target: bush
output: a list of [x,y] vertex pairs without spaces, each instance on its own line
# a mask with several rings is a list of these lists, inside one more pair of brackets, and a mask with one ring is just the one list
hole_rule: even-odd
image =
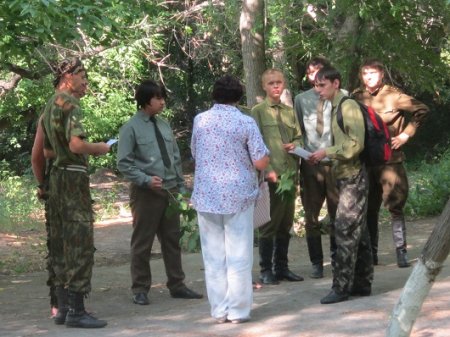
[[450,149],[447,149],[440,158],[438,162],[433,164],[422,162],[418,167],[416,171],[411,172],[409,176],[410,184],[410,193],[405,208],[406,214],[417,217],[420,216],[428,216],[440,214],[444,207],[450,196]]

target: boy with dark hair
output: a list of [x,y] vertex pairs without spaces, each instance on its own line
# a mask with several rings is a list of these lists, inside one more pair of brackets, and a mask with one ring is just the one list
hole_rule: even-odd
[[181,261],[180,234],[180,222],[179,213],[170,214],[166,211],[169,205],[170,194],[182,193],[185,191],[184,178],[182,173],[180,153],[174,136],[169,123],[157,115],[165,108],[165,90],[155,82],[151,80],[146,80],[139,85],[135,95],[138,111],[121,129],[118,147],[117,164],[118,169],[130,182],[130,202],[133,218],[133,232],[131,240],[131,270],[133,302],[140,305],[149,305],[148,293],[152,282],[149,260],[153,243],[156,234],[161,244],[162,254],[168,279],[167,286],[172,297],[190,299],[203,297],[197,293],[186,287],[184,283],[185,275],[182,269]]
[[334,265],[332,291],[320,301],[323,305],[345,301],[351,295],[367,296],[371,294],[371,285],[373,278],[373,265],[368,234],[366,224],[367,198],[367,179],[365,167],[358,158],[364,147],[364,140],[365,128],[362,113],[357,103],[353,100],[347,100],[342,103],[341,108],[345,132],[338,126],[336,114],[337,109],[344,95],[340,90],[341,80],[340,72],[331,67],[324,67],[317,74],[315,80],[315,86],[321,98],[332,102],[332,123],[333,145],[315,152],[309,158],[310,163],[316,165],[326,157],[332,159],[339,196],[334,227],[336,246],[336,253],[332,261]]
[[[354,98],[364,104],[372,107],[387,125],[391,137],[392,149],[392,158],[385,164],[368,168],[369,186],[369,195],[367,220],[371,241],[372,252],[374,260],[374,264],[378,264],[378,219],[381,202],[390,211],[393,238],[396,249],[398,267],[402,268],[410,266],[407,255],[406,229],[403,209],[407,199],[409,187],[406,171],[403,162],[405,158],[402,147],[415,133],[417,129],[423,122],[429,110],[427,106],[412,97],[405,94],[399,89],[384,83],[384,66],[379,60],[369,59],[362,64],[360,70],[360,77],[364,87],[356,90],[353,94]],[[405,115],[406,111],[412,116],[407,123]]]
[[[287,152],[301,144],[301,131],[293,109],[281,103],[280,97],[285,86],[284,74],[279,69],[267,69],[262,76],[262,85],[266,95],[265,100],[253,107],[251,114],[256,121],[266,144],[270,152],[270,163],[266,170],[265,179],[269,182],[270,198],[270,207],[271,221],[259,228],[259,247],[261,272],[260,279],[263,284],[278,284],[278,280],[302,281],[303,277],[295,274],[288,267],[288,250],[290,238],[290,230],[293,225],[295,206],[295,198],[284,197],[276,192],[280,176],[287,171],[298,172],[298,159]],[[272,266],[274,270],[274,276]]]
[[[312,268],[311,278],[323,278],[323,253],[321,235],[321,226],[318,218],[324,201],[326,200],[328,213],[331,223],[334,222],[338,198],[338,194],[334,177],[331,168],[331,161],[321,162],[317,165],[312,165],[303,159],[300,166],[301,196],[302,203],[305,213],[306,240]],[[302,130],[304,148],[311,153],[319,149],[328,147],[332,145],[331,124],[331,116],[332,106],[330,101],[322,99],[314,87],[302,93],[295,97],[294,108]],[[306,72],[309,83],[314,86],[315,75],[324,67],[331,65],[324,57],[315,57],[308,62]],[[334,234],[330,232],[330,245],[331,255],[335,251]]]

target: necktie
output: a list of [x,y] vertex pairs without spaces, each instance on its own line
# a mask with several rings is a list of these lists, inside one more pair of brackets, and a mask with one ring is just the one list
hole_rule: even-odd
[[165,167],[168,168],[170,167],[171,163],[165,144],[164,139],[157,125],[157,123],[156,119],[153,115],[150,119],[154,126],[155,131],[155,135],[157,140],[161,155],[163,162]]
[[319,136],[322,136],[324,124],[323,117],[323,113],[325,101],[323,99],[319,99],[317,106],[317,119],[316,130]]

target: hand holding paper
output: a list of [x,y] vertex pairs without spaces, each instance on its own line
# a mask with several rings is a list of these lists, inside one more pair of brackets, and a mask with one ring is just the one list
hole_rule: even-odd
[[111,139],[107,141],[106,144],[110,147],[114,144],[118,142],[118,139]]

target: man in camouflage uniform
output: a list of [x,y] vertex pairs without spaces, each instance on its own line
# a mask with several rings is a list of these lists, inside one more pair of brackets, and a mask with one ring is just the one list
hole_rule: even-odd
[[333,160],[333,168],[339,193],[339,198],[334,226],[336,249],[335,258],[331,261],[334,265],[332,290],[328,295],[321,299],[321,304],[330,304],[344,301],[348,299],[349,295],[360,296],[367,296],[371,294],[371,286],[373,278],[373,264],[369,236],[366,224],[367,200],[367,179],[366,170],[359,158],[359,154],[364,150],[364,133],[365,127],[362,113],[357,103],[353,100],[347,100],[342,103],[341,110],[345,132],[341,129],[337,122],[337,109],[344,95],[340,90],[341,79],[340,74],[336,69],[328,66],[321,69],[316,75],[315,86],[322,99],[330,100],[332,104],[332,123],[333,145],[324,149],[319,149],[311,155],[308,161],[312,164],[318,165],[321,160],[327,157]]
[[56,78],[54,84],[58,89],[46,105],[42,120],[44,135],[44,153],[47,158],[54,158],[53,166],[50,174],[49,207],[50,237],[50,250],[52,263],[56,276],[55,283],[59,309],[55,319],[56,324],[65,324],[69,327],[98,328],[106,326],[107,322],[97,319],[86,312],[84,306],[84,298],[91,290],[91,281],[94,251],[93,236],[93,215],[87,170],[87,155],[100,155],[109,152],[109,146],[104,143],[90,143],[85,140],[86,136],[81,122],[82,113],[78,99],[86,94],[87,84],[86,72],[80,59],[63,60],[56,70]]
[[[391,159],[384,165],[368,168],[369,188],[367,223],[370,235],[374,265],[378,264],[378,222],[379,212],[382,201],[391,214],[392,233],[397,255],[397,263],[399,267],[410,267],[407,256],[406,229],[403,209],[407,199],[409,186],[403,161],[405,157],[401,148],[415,133],[417,129],[422,123],[429,110],[427,106],[412,97],[405,94],[397,88],[383,83],[384,75],[384,65],[376,60],[368,60],[360,67],[360,76],[365,87],[357,90],[353,94],[354,98],[366,105],[371,106],[387,125],[390,133],[393,151]],[[406,122],[405,116],[406,112],[411,114],[410,122]]]

